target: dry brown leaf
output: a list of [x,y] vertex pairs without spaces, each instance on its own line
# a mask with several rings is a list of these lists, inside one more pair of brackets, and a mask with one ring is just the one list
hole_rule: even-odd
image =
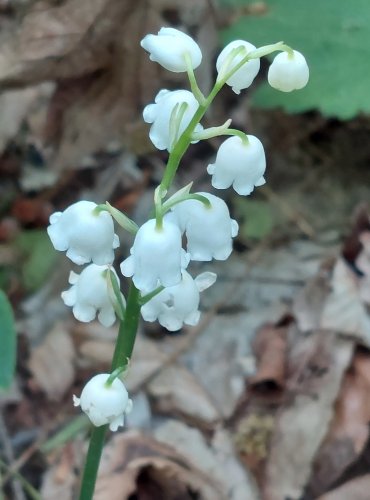
[[369,493],[370,489],[370,474],[366,474],[366,475],[356,478],[333,490],[319,497],[317,500],[368,500],[370,495]]
[[75,350],[69,333],[61,323],[56,323],[53,328],[46,336],[42,344],[32,350],[28,366],[38,387],[47,394],[49,399],[57,401],[61,399],[64,394],[73,382],[75,373],[74,364]]
[[289,359],[289,366],[291,390],[291,401],[287,394],[287,403],[278,413],[275,423],[275,429],[272,437],[270,453],[267,460],[263,490],[265,500],[281,500],[285,498],[297,499],[301,497],[303,489],[310,476],[313,460],[325,436],[334,412],[334,404],[339,392],[343,376],[351,361],[353,350],[353,341],[340,338],[333,333],[323,332],[318,331],[308,336],[301,335],[291,327],[293,342]]
[[301,332],[309,332],[320,327],[320,321],[326,298],[330,292],[330,281],[331,271],[334,263],[332,262],[322,266],[314,277],[308,280],[304,287],[297,295],[293,303],[293,315]]
[[127,500],[136,494],[140,498],[168,500],[190,500],[195,497],[201,500],[227,500],[217,486],[210,478],[180,454],[168,446],[138,433],[129,432],[114,436],[104,450],[94,498],[96,500]]
[[256,359],[257,369],[255,374],[248,379],[248,384],[251,391],[256,395],[280,395],[285,387],[286,379],[286,362],[287,340],[287,327],[277,327],[273,325],[266,325],[258,331],[253,342],[253,346]]
[[220,498],[224,498],[228,500],[256,500],[260,497],[253,479],[241,465],[237,458],[232,442],[228,433],[223,429],[218,429],[209,444],[198,429],[189,427],[178,421],[170,420],[158,428],[155,433],[156,438],[172,447],[187,458],[187,459],[211,478],[223,494]]
[[368,353],[360,351],[355,353],[351,366],[345,376],[335,410],[335,416],[327,436],[315,461],[314,470],[310,483],[310,491],[315,497],[329,488],[331,484],[335,483],[348,466],[355,461],[363,450],[369,436],[370,408],[370,357]]
[[124,15],[130,7],[130,2],[109,0],[70,0],[58,6],[51,6],[43,2],[36,3],[23,19],[21,26],[16,30],[9,31],[2,41],[0,53],[0,81],[3,87],[10,85],[25,85],[41,81],[75,77],[86,74],[108,65],[112,58],[109,48],[109,43],[112,39],[110,16],[119,14]]
[[251,349],[250,345],[256,329],[262,325],[266,309],[263,314],[257,315],[243,313],[228,315],[219,315],[207,326],[191,348],[182,358],[185,364],[189,363],[195,376],[200,380],[202,385],[210,396],[220,414],[225,418],[229,418],[234,412],[239,400],[245,392],[245,382],[247,375],[250,375],[250,362],[246,363],[246,360],[250,361],[251,355]]
[[365,346],[370,347],[370,319],[361,297],[358,285],[358,281],[352,269],[346,263],[343,259],[339,258],[335,265],[331,282],[332,291],[326,299],[321,319],[321,328],[336,331],[342,334],[350,336],[356,339]]
[[9,91],[4,93],[0,96],[0,150],[2,152],[8,141],[16,135],[23,120],[26,116],[32,104],[39,94],[40,92],[40,86],[30,87],[26,89]]
[[[57,87],[46,122],[44,142],[55,147],[55,156],[48,158],[48,164],[56,168],[92,165],[91,158],[96,152],[138,145],[141,153],[153,149],[147,137],[147,127],[143,127],[140,115],[143,106],[152,100],[161,87],[182,86],[185,75],[171,74],[151,62],[139,42],[147,32],[156,32],[162,26],[168,23],[165,18],[170,14],[174,20],[192,28],[193,33],[203,29],[206,21],[210,36],[207,40],[207,52],[211,54],[217,42],[211,8],[207,0],[184,2],[138,0],[134,3],[127,0],[68,0],[60,5],[54,6],[40,1],[25,15],[19,28],[4,35],[0,50],[0,82],[3,88],[16,85],[22,86],[47,80],[57,81]],[[202,69],[201,80],[208,87],[212,67],[207,63]]]
[[78,440],[73,440],[75,441],[67,444],[53,456],[49,457],[51,464],[45,473],[43,477],[40,493],[43,500],[73,500],[75,497],[77,483],[76,468],[81,466],[83,462],[83,449],[82,442]]
[[221,418],[208,394],[194,375],[185,368],[176,364],[162,370],[148,385],[148,392],[155,404],[156,410],[169,414],[176,415],[180,415],[184,418],[193,422],[200,426],[212,427]]
[[362,298],[359,286],[358,278],[343,258],[339,257],[332,266],[328,262],[298,295],[293,306],[294,315],[300,330],[304,332],[308,332],[318,328],[323,330],[334,331],[342,335],[352,337],[365,346],[370,347],[370,319]]
[[87,364],[95,364],[97,363],[106,364],[108,367],[111,362],[114,350],[114,341],[87,340],[80,345],[79,349],[79,353],[82,355],[84,359],[82,364],[86,364],[83,362],[87,362]]

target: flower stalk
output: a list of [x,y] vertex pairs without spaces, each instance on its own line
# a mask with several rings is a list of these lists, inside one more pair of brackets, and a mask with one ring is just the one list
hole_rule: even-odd
[[[127,301],[124,319],[120,323],[119,331],[116,343],[110,371],[113,373],[117,370],[119,370],[128,363],[131,358],[137,332],[141,304],[139,290],[131,283]],[[79,500],[91,500],[93,497],[98,470],[108,425],[104,425],[99,427],[93,427],[90,437],[90,441],[83,473],[80,492]]]
[[[194,71],[200,65],[202,58],[200,47],[191,37],[173,28],[162,28],[157,35],[146,35],[141,43],[151,59],[170,71],[187,74],[191,90],[160,90],[152,103],[147,105],[143,111],[144,121],[151,124],[149,138],[157,149],[168,151],[169,155],[162,179],[155,191],[153,209],[148,220],[139,227],[131,219],[107,202],[101,206],[89,201],[76,202],[64,211],[52,213],[47,231],[55,248],[64,252],[77,265],[87,265],[80,274],[71,272],[69,281],[72,286],[61,294],[65,304],[71,307],[75,318],[84,322],[93,321],[96,317],[103,326],[110,327],[118,318],[120,322],[110,372],[95,375],[83,388],[80,397],[73,396],[74,406],[80,406],[94,426],[92,431],[81,484],[80,500],[89,500],[93,498],[100,460],[107,430],[115,431],[124,425],[124,417],[132,410],[132,401],[122,381],[131,359],[138,328],[140,313],[145,321],[157,321],[169,331],[177,331],[185,325],[197,325],[201,313],[199,307],[200,293],[215,282],[216,274],[207,271],[194,278],[186,269],[190,261],[226,260],[232,252],[233,240],[237,235],[239,227],[237,221],[232,219],[227,205],[223,199],[207,192],[191,193],[192,181],[171,196],[167,196],[181,161],[190,144],[217,136],[230,136],[219,147],[215,161],[207,167],[214,189],[226,189],[232,186],[239,195],[248,195],[257,187],[265,183],[266,160],[263,145],[259,139],[242,131],[230,128],[231,120],[227,120],[223,125],[204,129],[200,122],[222,87],[227,84],[237,94],[251,85],[260,69],[260,58],[275,51],[280,51],[270,66],[268,80],[271,86],[285,93],[302,88],[308,83],[309,70],[304,56],[282,42],[258,48],[244,40],[233,41],[222,50],[216,61],[218,76],[208,96],[204,96],[198,85]],[[113,267],[114,251],[119,245],[113,222],[117,223],[135,238],[129,254],[120,265],[121,275],[131,279],[127,301],[121,292],[120,280]]]

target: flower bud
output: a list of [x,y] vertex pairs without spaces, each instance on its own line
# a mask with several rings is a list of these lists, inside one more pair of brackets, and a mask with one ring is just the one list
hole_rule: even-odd
[[234,220],[230,218],[230,214],[226,203],[220,198],[208,193],[201,192],[196,194],[206,197],[211,203],[211,207],[207,207],[201,202],[197,200],[186,200],[176,205],[173,209],[173,216],[181,231],[185,231],[187,239],[187,251],[189,252],[191,260],[200,261],[209,261],[213,258],[220,260],[226,260],[232,252],[232,237],[236,236],[238,232],[238,223]]
[[221,145],[217,153],[216,159],[214,164],[209,164],[207,168],[208,173],[212,175],[212,186],[218,189],[226,189],[232,185],[236,192],[241,195],[248,195],[253,191],[255,186],[260,186],[265,184],[264,174],[266,167],[266,160],[263,146],[259,139],[251,135],[247,135],[248,142],[244,143],[241,138],[236,136],[226,139]]
[[[65,291],[61,294],[63,300],[66,305],[73,307],[73,313],[76,319],[83,322],[89,322],[95,319],[97,313],[98,319],[103,326],[110,327],[116,320],[114,308],[110,297],[106,275],[109,266],[98,266],[94,264],[90,264],[79,275],[71,271],[69,278],[69,283],[73,285],[69,290]],[[116,275],[118,283],[118,276]]]
[[168,27],[164,27],[159,30],[158,35],[147,34],[143,39],[141,45],[150,55],[150,60],[157,62],[167,70],[178,73],[187,71],[187,66],[185,60],[185,53],[189,56],[192,69],[196,68],[200,65],[202,58],[202,53],[197,43],[188,35],[176,29]]
[[124,416],[132,410],[132,400],[128,398],[128,393],[123,383],[116,377],[110,386],[105,384],[111,374],[103,373],[95,376],[86,384],[82,391],[80,398],[73,396],[74,407],[80,406],[82,410],[86,413],[93,425],[97,427],[108,424],[111,431],[116,431],[119,427],[124,425]]
[[114,227],[113,220],[110,214],[106,211],[95,212],[96,204],[89,201],[80,201],[71,205],[63,212],[55,212],[50,217],[50,224],[47,229],[48,234],[55,249],[59,251],[67,251],[66,255],[76,264],[81,265],[91,261],[98,265],[111,264],[114,259],[114,254],[113,249],[119,247],[119,241],[118,237],[114,232]]
[[[256,50],[256,47],[247,41],[237,40],[230,43],[222,50],[217,59],[216,67],[220,77],[224,73],[228,73],[240,63],[242,59],[244,59],[249,52]],[[247,62],[232,75],[226,82],[236,94],[240,94],[240,91],[250,86],[258,73],[260,68],[260,61],[258,57]],[[231,52],[238,47],[245,47],[246,51],[242,51],[232,58]]]
[[142,317],[147,321],[157,321],[169,331],[175,331],[180,329],[185,324],[193,326],[197,324],[200,318],[199,303],[200,297],[199,293],[212,285],[216,279],[216,273],[207,272],[200,274],[197,278],[193,279],[187,271],[183,270],[181,282],[175,286],[167,287],[154,297],[141,308]]
[[268,83],[274,88],[284,92],[289,92],[303,88],[307,85],[309,78],[309,69],[305,57],[299,52],[294,50],[292,54],[284,51],[278,54],[273,61],[269,68],[268,75]]
[[178,227],[165,217],[162,228],[157,228],[155,219],[151,219],[141,226],[138,231],[135,238],[134,244],[130,251],[131,255],[121,263],[121,268],[122,274],[127,277],[131,276],[136,287],[141,291],[145,293],[149,293],[159,286],[172,286],[178,284],[181,279],[181,270],[187,267],[190,258],[182,248],[181,233]]
[[[163,89],[157,95],[155,99],[155,103],[147,105],[144,109],[143,114],[144,121],[148,123],[152,123],[149,134],[149,138],[157,149],[171,151],[175,143],[188,126],[199,106],[198,102],[194,96],[190,91],[184,90],[170,91]],[[183,115],[179,117],[176,123],[171,124],[171,119],[175,107],[179,108],[185,102],[187,106]],[[196,133],[204,129],[199,123],[195,128]]]

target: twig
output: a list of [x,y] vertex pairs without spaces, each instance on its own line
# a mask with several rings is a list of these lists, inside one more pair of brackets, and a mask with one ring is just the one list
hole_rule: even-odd
[[[9,465],[13,464],[14,459],[14,455],[13,451],[12,446],[9,439],[7,429],[5,423],[1,414],[0,415],[0,440],[4,453],[5,458]],[[22,486],[18,478],[14,477],[9,478],[11,482],[11,486],[14,497],[15,500],[27,500],[23,492]]]
[[316,231],[310,223],[293,207],[282,197],[272,190],[272,189],[265,185],[259,191],[270,201],[276,205],[290,220],[294,222],[301,231],[307,236],[314,240]]

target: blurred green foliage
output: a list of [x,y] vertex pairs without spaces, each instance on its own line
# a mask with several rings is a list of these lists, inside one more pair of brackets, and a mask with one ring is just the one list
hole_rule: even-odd
[[16,333],[13,313],[11,305],[5,293],[0,289],[0,340],[1,344],[0,351],[0,389],[6,389],[11,385],[13,378],[15,369],[16,349]]
[[270,234],[273,228],[274,222],[274,215],[271,206],[267,201],[252,199],[246,197],[236,196],[233,200],[235,211],[240,224],[239,232],[239,236],[244,240],[254,239],[258,240],[262,239]]
[[360,112],[370,112],[370,67],[369,63],[370,51],[370,0],[267,0],[259,3],[259,9],[253,9],[252,5],[258,3],[245,0],[219,0],[221,7],[228,8],[247,7],[243,10],[249,15],[240,15],[233,25],[221,33],[224,45],[234,39],[244,39],[258,46],[283,40],[286,43],[304,54],[310,67],[310,81],[305,89],[286,94],[273,89],[266,83],[261,85],[253,95],[253,103],[260,107],[268,108],[280,106],[289,112],[301,112],[318,108],[324,115],[347,119],[351,118]]
[[23,258],[21,264],[21,272],[22,284],[27,291],[31,292],[37,290],[46,280],[56,261],[57,255],[45,230],[24,230],[17,238],[15,242],[15,246]]

